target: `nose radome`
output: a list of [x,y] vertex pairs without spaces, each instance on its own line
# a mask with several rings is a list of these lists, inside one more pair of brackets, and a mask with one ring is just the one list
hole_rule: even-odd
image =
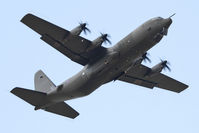
[[169,28],[169,27],[172,23],[172,19],[170,18],[166,18],[165,20],[164,18],[165,28]]

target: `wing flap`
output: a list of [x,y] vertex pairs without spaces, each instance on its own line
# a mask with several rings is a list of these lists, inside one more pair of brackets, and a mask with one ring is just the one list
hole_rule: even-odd
[[124,81],[130,83],[131,83],[142,86],[149,88],[153,89],[152,88],[156,85],[156,83],[149,81],[139,78],[128,75],[125,75],[120,78],[119,79],[119,80]]
[[86,58],[77,53],[73,52],[72,50],[68,48],[60,42],[54,39],[47,34],[43,34],[45,35],[42,35],[41,39],[57,50],[63,54],[68,57],[72,60],[76,62],[77,62],[82,65],[86,65],[87,64],[89,60]]

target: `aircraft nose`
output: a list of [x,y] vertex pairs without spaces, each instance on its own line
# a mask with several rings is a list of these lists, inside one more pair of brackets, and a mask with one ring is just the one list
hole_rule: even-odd
[[172,19],[170,17],[165,19],[164,18],[164,23],[166,29],[167,27],[167,30],[172,23]]

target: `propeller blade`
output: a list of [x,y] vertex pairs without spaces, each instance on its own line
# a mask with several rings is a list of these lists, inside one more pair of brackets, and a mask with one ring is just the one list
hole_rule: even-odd
[[85,26],[85,31],[89,31],[87,32],[91,33],[90,29],[89,29],[86,27]]
[[164,60],[160,59],[161,60],[161,64],[162,64],[164,70],[166,70],[166,69],[170,71],[171,71],[171,68],[167,65],[171,65],[170,64],[167,60],[163,61]]
[[170,67],[167,65],[165,65],[165,69],[166,68],[170,71],[171,71]]
[[106,37],[105,43],[109,42],[107,43],[111,44],[111,41],[107,38]]
[[107,38],[110,38],[110,35],[106,34],[100,33],[103,40],[106,45],[107,43],[111,44],[111,41]]
[[150,64],[151,62],[151,60],[147,57],[149,56],[146,56],[150,54],[146,53],[142,55],[142,57],[145,63],[147,60]]
[[90,28],[89,30],[86,26],[89,24],[87,23],[85,23],[79,22],[79,24],[81,28],[85,35],[86,33],[87,35],[87,32],[91,33]]

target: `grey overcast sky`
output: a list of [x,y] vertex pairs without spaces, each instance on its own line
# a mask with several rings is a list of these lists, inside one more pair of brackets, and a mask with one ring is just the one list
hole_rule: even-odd
[[[63,132],[72,133],[106,133],[110,132],[117,133],[147,133],[199,133],[199,91],[198,83],[199,68],[198,57],[199,44],[198,42],[199,36],[198,32],[199,16],[198,0],[168,0],[164,1],[158,0],[152,0],[148,1],[142,0],[99,0],[101,1],[87,0],[82,1],[74,0],[58,0],[54,1],[46,0],[18,0],[14,1],[8,0],[2,0],[0,3],[0,12],[1,18],[0,22],[1,44],[0,53],[1,67],[0,72],[1,76],[0,101],[1,108],[0,115],[0,132],[15,133]],[[174,13],[173,22],[169,30],[168,36],[164,38],[161,42],[149,51],[152,62],[144,64],[151,67],[160,62],[159,58],[166,59],[171,63],[172,72],[164,71],[162,72],[183,82],[187,83],[191,87],[179,94],[156,88],[152,90],[134,85],[117,81],[102,86],[89,96],[66,102],[79,112],[80,116],[73,120],[40,110],[35,112],[33,107],[10,93],[11,89],[17,86],[30,89],[34,89],[33,79],[34,73],[41,68],[51,79],[55,84],[59,84],[82,69],[82,66],[75,63],[39,39],[39,35],[21,23],[20,20],[26,13],[31,13],[43,18],[64,28],[69,30],[77,26],[78,22],[88,22],[92,33],[87,35],[81,35],[88,39],[92,40],[99,36],[101,32],[110,34],[112,43],[115,44],[138,26],[149,19],[156,16],[167,17]]]

